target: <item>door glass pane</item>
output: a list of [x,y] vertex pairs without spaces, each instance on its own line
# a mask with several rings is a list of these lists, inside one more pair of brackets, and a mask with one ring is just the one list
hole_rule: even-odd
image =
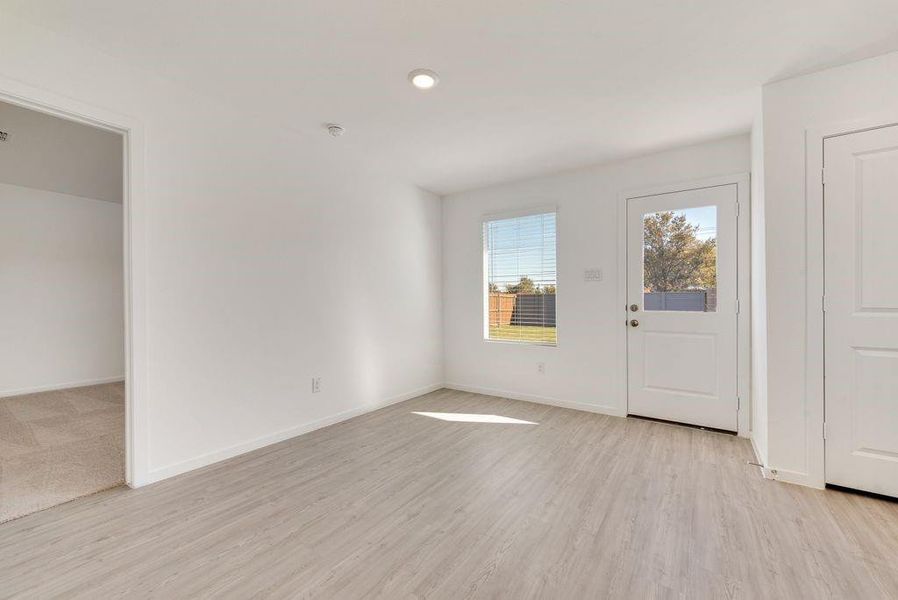
[[717,222],[716,205],[679,210],[658,212],[644,215],[643,267],[644,311],[676,311],[715,312],[717,303]]

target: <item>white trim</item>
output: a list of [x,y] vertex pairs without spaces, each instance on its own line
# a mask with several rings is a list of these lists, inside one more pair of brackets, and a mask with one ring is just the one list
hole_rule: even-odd
[[749,437],[751,433],[751,307],[751,196],[750,174],[744,173],[736,176],[738,209],[737,216],[737,303],[739,311],[737,315],[737,391],[739,399],[738,436]]
[[[485,343],[502,345],[523,346],[529,347],[533,346],[552,349],[558,347],[557,342],[553,344],[553,343],[522,340],[514,340],[492,339],[485,337],[481,340]],[[556,340],[557,338],[557,331],[556,333]],[[556,323],[557,321],[557,315],[556,317]],[[486,334],[488,336],[488,330]]]
[[755,439],[753,435],[749,436],[751,443],[754,455],[757,461],[761,465],[766,468],[768,465],[768,461],[767,456],[763,454],[757,444]]
[[[488,273],[489,269],[486,225],[490,222],[501,220],[553,213],[556,215],[556,262],[558,253],[559,237],[558,205],[548,204],[481,215],[481,276],[482,284],[480,293],[481,297],[481,342],[491,344],[502,344],[529,347],[557,348],[559,344],[558,308],[556,296],[556,343],[547,343],[519,340],[494,340],[489,338],[489,310]],[[558,284],[558,275],[556,266],[556,289]]]
[[513,209],[485,214],[481,216],[481,222],[484,223],[491,221],[510,219],[558,212],[557,205],[553,204],[531,206],[519,209]]
[[751,408],[750,389],[751,357],[750,323],[751,307],[750,278],[750,173],[739,173],[622,191],[618,197],[618,306],[622,313],[622,325],[619,330],[619,361],[620,385],[619,396],[624,407],[628,407],[627,322],[627,208],[629,199],[728,185],[736,185],[739,208],[737,216],[737,298],[739,305],[739,312],[737,316],[737,394],[740,400],[737,418],[737,432],[740,437],[749,437]]
[[123,255],[125,311],[126,443],[126,483],[133,488],[145,484],[149,468],[148,435],[148,421],[146,401],[146,346],[145,305],[146,241],[144,224],[145,206],[144,187],[145,137],[143,124],[137,119],[32,86],[17,80],[0,76],[0,100],[19,106],[65,119],[116,132],[123,136]]
[[382,401],[351,409],[277,432],[252,439],[186,460],[153,469],[149,472],[145,483],[153,483],[228,459],[332,425],[336,424],[361,415],[444,388],[441,383],[426,386]]
[[64,383],[52,384],[4,391],[0,391],[0,398],[12,397],[14,396],[75,388],[97,385],[112,383],[117,383],[126,381],[124,375],[120,375],[110,377]]
[[[489,286],[489,259],[487,233],[487,220],[482,220],[480,225],[481,243],[481,287],[480,291],[481,309],[481,339],[485,341],[489,341],[489,324],[490,320],[489,311],[489,301],[490,297]],[[557,217],[556,219],[556,229],[557,227]],[[557,236],[556,238],[556,247],[557,245]]]
[[618,390],[619,405],[623,407],[623,415],[628,414],[628,388],[629,384],[628,361],[628,321],[629,317],[628,304],[628,290],[627,286],[628,274],[627,258],[628,202],[630,195],[623,191],[619,194],[618,205],[618,242],[617,246],[618,264],[618,301],[616,310],[621,310],[621,324],[618,328],[618,365],[619,381]]
[[805,473],[789,470],[781,470],[771,467],[769,464],[767,456],[763,455],[755,441],[754,437],[750,437],[752,447],[757,463],[761,465],[763,474],[765,478],[777,481],[819,489],[824,489],[825,487],[821,482],[817,481]]
[[[781,480],[817,488],[825,487],[825,442],[823,438],[823,428],[825,409],[824,386],[824,317],[821,299],[824,294],[824,193],[822,177],[824,142],[826,138],[849,134],[898,124],[898,112],[892,111],[865,118],[819,124],[805,129],[805,164],[806,244],[805,255],[806,281],[806,321],[805,388],[803,412],[805,416],[806,472],[779,471]],[[818,256],[821,260],[809,260]]]
[[626,417],[626,411],[616,407],[604,405],[597,405],[564,400],[548,397],[525,394],[490,388],[454,383],[446,383],[443,387],[447,389],[472,393],[535,403],[576,410],[619,417]]
[[770,474],[771,478],[778,481],[818,489],[825,489],[825,484],[809,474],[795,471],[778,469],[774,467],[766,467]]

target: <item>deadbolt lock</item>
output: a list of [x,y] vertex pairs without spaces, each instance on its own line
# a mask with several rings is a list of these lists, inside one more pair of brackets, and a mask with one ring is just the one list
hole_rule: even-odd
[[631,304],[630,307],[630,311],[632,312],[636,312],[640,309],[639,308],[638,304]]

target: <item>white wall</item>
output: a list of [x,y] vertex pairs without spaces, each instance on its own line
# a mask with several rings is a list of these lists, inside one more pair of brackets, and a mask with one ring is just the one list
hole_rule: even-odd
[[11,133],[8,141],[0,145],[0,182],[118,203],[122,203],[122,136],[117,133],[57,117],[0,101],[0,129]]
[[[751,163],[749,135],[743,135],[621,162],[447,196],[443,202],[444,344],[446,382],[452,386],[615,414],[625,414],[619,342],[625,316],[618,296],[618,194],[631,189],[749,171]],[[558,208],[558,347],[546,347],[487,342],[482,339],[481,218],[484,214],[554,203]],[[604,281],[596,283],[583,282],[583,269],[601,268]],[[537,372],[537,361],[546,363],[545,375]]]
[[0,344],[0,396],[124,378],[124,341],[122,235],[122,205],[113,203],[0,183]]
[[[145,288],[147,441],[150,454],[134,475],[138,484],[169,476],[300,432],[388,401],[428,390],[442,381],[440,245],[440,200],[432,194],[373,172],[369,157],[347,152],[353,145],[352,131],[338,140],[325,135],[319,124],[340,115],[304,114],[301,106],[290,123],[268,121],[262,103],[256,115],[230,108],[226,99],[207,97],[93,51],[73,41],[5,15],[0,24],[0,83],[14,80],[57,95],[65,103],[78,102],[123,114],[140,123],[145,134],[144,213],[137,216],[146,240],[146,272],[133,274]],[[322,392],[311,395],[310,377],[322,376]]]
[[768,420],[767,395],[767,326],[766,257],[764,175],[763,100],[759,89],[757,100],[757,113],[751,132],[751,296],[751,404],[752,408],[751,435],[755,449],[761,464],[767,464],[768,456],[767,426]]
[[847,122],[881,115],[884,123],[895,121],[898,104],[898,52],[769,85],[764,88],[764,140],[765,190],[767,270],[769,464],[788,479],[814,485],[823,485],[821,431],[808,429],[810,403],[822,403],[822,398],[809,398],[805,391],[807,311],[807,266],[810,261],[823,261],[821,256],[806,256],[806,130],[837,122]]

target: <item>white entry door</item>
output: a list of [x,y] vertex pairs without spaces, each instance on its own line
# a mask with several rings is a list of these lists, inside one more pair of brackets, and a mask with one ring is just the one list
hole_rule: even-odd
[[629,199],[627,208],[628,280],[628,414],[736,431],[738,418],[737,381],[737,184],[731,184]]
[[825,288],[825,471],[827,483],[898,497],[898,125],[828,139],[824,142]]

